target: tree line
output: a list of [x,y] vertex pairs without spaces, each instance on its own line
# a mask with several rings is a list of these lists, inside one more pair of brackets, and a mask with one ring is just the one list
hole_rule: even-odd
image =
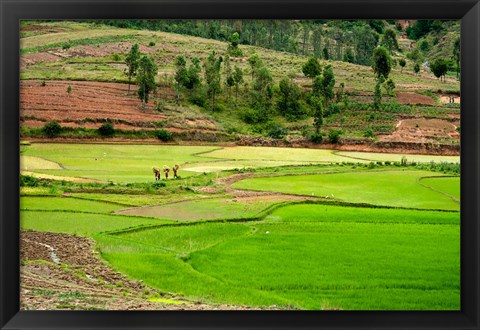
[[231,41],[232,36],[236,34],[238,44],[254,46],[316,57],[320,59],[342,61],[363,65],[370,65],[372,52],[379,42],[386,43],[388,48],[394,47],[398,49],[395,32],[388,26],[395,21],[370,20],[231,20],[98,20],[93,22],[97,24],[105,24],[124,28],[145,29],[183,34],[229,42]]

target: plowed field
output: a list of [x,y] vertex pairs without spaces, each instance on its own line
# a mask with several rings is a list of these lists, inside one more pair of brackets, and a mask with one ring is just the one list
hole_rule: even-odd
[[[66,121],[70,122],[83,120],[88,118],[93,120],[110,118],[130,123],[134,126],[138,126],[138,123],[148,123],[161,121],[165,119],[165,115],[154,113],[150,110],[140,111],[141,102],[135,97],[136,87],[132,85],[128,95],[128,84],[96,82],[74,81],[47,81],[44,87],[39,80],[21,81],[20,97],[21,101],[21,115],[31,120],[44,121],[56,120],[60,122]],[[67,94],[67,88],[70,84],[72,92]]]

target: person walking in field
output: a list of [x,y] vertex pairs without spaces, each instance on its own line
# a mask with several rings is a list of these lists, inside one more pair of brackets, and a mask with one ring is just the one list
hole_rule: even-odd
[[165,178],[166,180],[168,179],[168,175],[170,171],[170,168],[166,165],[164,165],[163,170],[165,174]]
[[179,165],[177,164],[176,163],[173,167],[174,178],[178,178],[177,174],[178,168],[179,170]]
[[161,180],[161,173],[160,169],[154,166],[153,168],[154,176],[155,174],[155,179],[156,181]]

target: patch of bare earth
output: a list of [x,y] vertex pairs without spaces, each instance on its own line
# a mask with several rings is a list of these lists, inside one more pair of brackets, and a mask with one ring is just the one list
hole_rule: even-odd
[[27,66],[42,62],[54,62],[60,60],[61,58],[60,56],[52,54],[48,52],[41,52],[37,53],[32,53],[24,54],[20,56],[20,68],[24,70]]
[[435,101],[432,97],[415,93],[409,92],[397,92],[397,99],[399,103],[404,104],[408,104],[427,105],[435,105]]
[[[163,294],[145,285],[140,281],[129,280],[123,275],[111,269],[107,264],[100,260],[98,253],[94,249],[94,242],[88,239],[71,235],[45,232],[21,232],[20,237],[21,242],[20,249],[21,264],[20,271],[20,295],[21,309],[26,310],[132,310],[238,310],[255,309],[251,307],[227,305],[211,305],[184,299],[171,293]],[[155,297],[163,302],[148,301],[150,297]]]
[[440,102],[443,103],[451,103],[460,104],[461,102],[461,97],[456,95],[440,95],[439,98]]
[[[95,129],[101,126],[105,120],[113,120],[116,129],[133,130],[156,130],[160,122],[164,123],[167,118],[170,122],[164,127],[172,132],[206,133],[210,134],[220,132],[214,121],[206,119],[173,118],[176,114],[171,115],[172,111],[161,113],[155,111],[153,102],[149,103],[146,109],[142,109],[140,100],[136,97],[137,86],[131,84],[129,93],[127,84],[84,81],[47,81],[44,87],[39,80],[25,80],[21,82],[20,95],[20,103],[21,125],[28,127],[42,127],[48,122],[55,120],[65,127],[78,127]],[[162,98],[174,98],[174,92],[170,88],[162,87],[157,91]],[[68,86],[72,87],[71,93],[67,93]]]
[[[20,91],[20,111],[22,116],[42,121],[49,121],[53,120],[70,122],[87,119],[103,119],[110,118],[130,123],[148,123],[161,121],[165,119],[164,115],[152,112],[150,108],[145,111],[140,110],[141,102],[135,97],[136,87],[132,86],[128,95],[128,84],[79,81],[47,81],[45,86],[41,86],[41,81],[30,80],[21,82]],[[69,84],[73,90],[69,95],[66,91]]]
[[434,119],[417,118],[413,119],[407,119],[401,120],[396,124],[396,129],[392,134],[379,136],[380,141],[410,142],[423,143],[434,142],[443,138],[450,138],[459,139],[461,135],[455,130],[460,123],[448,121],[450,120]]

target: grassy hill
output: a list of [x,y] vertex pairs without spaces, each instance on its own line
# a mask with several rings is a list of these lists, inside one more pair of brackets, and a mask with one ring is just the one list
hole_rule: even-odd
[[[243,139],[242,135],[271,136],[273,121],[286,130],[281,136],[284,140],[308,143],[313,121],[310,108],[305,116],[295,119],[282,117],[275,109],[279,93],[278,82],[284,78],[291,78],[306,94],[311,88],[311,80],[302,74],[302,65],[308,60],[307,56],[252,46],[240,45],[243,57],[230,57],[232,67],[237,66],[243,70],[245,83],[240,86],[238,105],[234,101],[234,91],[229,92],[222,77],[222,91],[218,97],[216,111],[193,103],[188,91],[182,91],[179,105],[175,101],[175,58],[182,54],[189,60],[196,56],[202,61],[213,51],[225,58],[228,42],[164,32],[129,29],[82,22],[40,22],[28,21],[21,24],[21,51],[22,135],[29,138],[44,137],[41,127],[52,120],[57,120],[65,128],[60,136],[76,138],[98,138],[97,128],[107,121],[112,121],[117,129],[116,138],[155,139],[158,129],[164,129],[172,133],[174,138],[214,141],[231,141]],[[384,97],[384,107],[379,111],[371,108],[375,82],[372,68],[345,62],[320,60],[323,66],[329,64],[333,66],[336,90],[343,82],[348,101],[339,105],[325,117],[323,130],[325,137],[330,129],[341,129],[343,143],[414,142],[459,145],[459,103],[449,104],[446,94],[459,94],[459,81],[451,74],[446,76],[446,82],[441,82],[428,70],[422,70],[418,75],[414,74],[411,61],[407,60],[407,65],[403,70],[397,65],[389,75],[396,84],[395,95]],[[151,55],[158,67],[157,84],[160,88],[145,108],[136,97],[136,86],[128,93],[125,56],[134,43],[139,43],[141,53]],[[272,120],[267,123],[250,123],[245,119],[252,107],[251,101],[252,77],[248,57],[257,53],[272,75],[274,96],[271,113]],[[405,119],[414,119],[407,125],[401,121]],[[432,52],[441,48],[439,43]],[[67,94],[68,85],[73,89]]]

